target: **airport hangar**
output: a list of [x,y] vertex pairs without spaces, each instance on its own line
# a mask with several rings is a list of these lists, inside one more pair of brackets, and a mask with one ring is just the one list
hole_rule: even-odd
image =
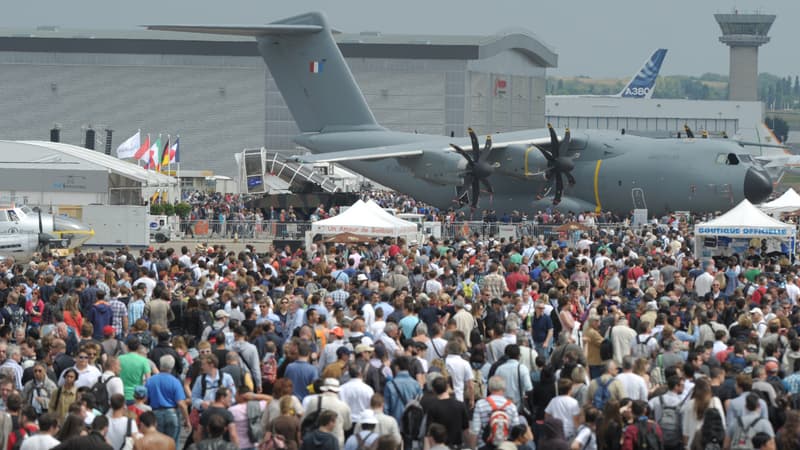
[[[59,127],[61,141],[84,145],[86,128],[96,129],[98,148],[104,147],[105,129],[114,130],[110,150],[140,129],[152,135],[180,134],[182,169],[206,169],[222,175],[237,175],[234,154],[245,148],[266,148],[271,151],[297,151],[291,140],[299,131],[251,38],[147,31],[73,31],[41,26],[35,30],[0,30],[0,101],[7,112],[0,117],[0,138],[47,140],[52,127]],[[514,31],[488,36],[451,36],[385,35],[374,31],[334,36],[378,121],[392,130],[459,136],[464,136],[469,125],[481,134],[544,127],[545,68],[557,66],[557,54],[530,33]]]
[[772,136],[765,133],[763,128],[764,104],[759,101],[744,101],[722,100],[707,101],[675,99],[644,99],[591,96],[547,96],[546,101],[546,120],[558,128],[580,128],[622,130],[636,134],[657,137],[676,137],[679,131],[685,138],[684,125],[688,125],[698,138],[704,129],[713,137],[718,137],[724,132],[731,138],[735,136],[746,142],[775,143]]

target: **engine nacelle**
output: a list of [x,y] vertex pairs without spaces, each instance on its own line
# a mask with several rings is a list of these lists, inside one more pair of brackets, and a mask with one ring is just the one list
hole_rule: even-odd
[[539,150],[533,146],[511,145],[501,150],[497,150],[496,161],[500,164],[495,169],[495,173],[497,173],[509,176],[528,179],[535,176],[539,176],[543,177],[544,172],[547,168],[548,162]]
[[466,161],[458,154],[445,151],[438,152],[426,151],[420,157],[406,160],[400,159],[400,164],[407,167],[414,173],[415,177],[420,178],[433,183],[448,186],[455,186],[463,184],[464,180],[463,177],[466,167]]

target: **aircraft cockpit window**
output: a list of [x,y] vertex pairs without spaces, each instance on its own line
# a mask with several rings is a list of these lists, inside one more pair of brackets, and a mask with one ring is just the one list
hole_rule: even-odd
[[9,220],[14,221],[19,221],[19,217],[18,216],[14,210],[7,210],[7,215],[8,213]]
[[27,206],[22,206],[21,208],[20,206],[20,210],[26,214],[30,214],[28,215],[34,214],[34,210]]
[[738,165],[740,161],[736,154],[731,153],[727,154],[721,153],[716,156],[716,164],[733,165]]
[[740,154],[738,155],[737,155],[741,163],[752,163],[753,161],[752,157],[748,154]]

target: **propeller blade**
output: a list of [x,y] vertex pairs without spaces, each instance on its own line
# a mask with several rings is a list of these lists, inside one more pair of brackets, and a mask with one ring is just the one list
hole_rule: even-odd
[[468,133],[471,141],[473,157],[474,161],[478,161],[480,157],[480,149],[478,140],[476,134],[472,128],[468,128]]
[[560,155],[565,155],[567,152],[570,144],[571,138],[570,129],[566,127],[564,137],[559,146],[559,150],[557,154]]
[[466,152],[460,147],[454,144],[450,144],[451,147],[458,153],[467,160],[467,161],[469,165],[473,165],[475,163],[474,162],[467,152]]
[[537,146],[535,146],[542,154],[546,159],[546,160],[551,161],[555,160],[555,158],[551,152],[541,147]]
[[551,141],[550,145],[552,154],[556,157],[560,156],[559,155],[559,143],[557,135],[554,129],[550,123],[548,123],[548,129]]
[[481,179],[480,181],[484,188],[486,192],[488,192],[490,194],[494,194],[493,188],[489,181],[486,179]]
[[562,178],[560,174],[556,174],[555,180],[556,182],[556,190],[553,202],[553,205],[557,205],[560,203],[563,192],[563,182]]
[[479,180],[474,180],[472,184],[472,191],[471,206],[472,208],[476,208],[477,206],[480,193],[480,185],[478,181]]
[[38,217],[39,233],[42,234],[43,232],[43,227],[41,211],[40,208],[38,212]]
[[575,179],[570,172],[564,172],[564,174],[567,178],[568,182],[570,186],[574,186],[576,184],[576,180]]
[[492,149],[492,140],[491,135],[487,135],[483,151],[480,156],[480,161],[483,161],[487,160],[490,153]]

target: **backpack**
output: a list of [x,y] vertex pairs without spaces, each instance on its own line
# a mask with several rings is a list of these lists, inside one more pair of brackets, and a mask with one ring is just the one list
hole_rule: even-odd
[[262,413],[261,406],[259,401],[248,401],[246,405],[246,413],[248,424],[248,436],[251,442],[259,442],[263,435],[264,431],[261,421],[261,417]]
[[304,417],[301,423],[301,435],[304,436],[309,433],[318,429],[319,425],[319,417],[321,413],[322,409],[321,407],[322,399],[321,395],[317,397],[317,408]]
[[356,439],[357,443],[357,449],[373,450],[377,449],[378,439],[373,440],[372,444],[367,445],[365,443],[374,432],[370,431],[371,432],[367,434],[366,438],[362,438],[360,433],[355,433],[354,435]]
[[611,394],[609,388],[610,384],[616,379],[612,377],[608,377],[610,378],[604,383],[601,381],[601,377],[597,379],[597,387],[594,393],[592,400],[592,405],[596,408],[602,411],[607,401],[611,398]]
[[274,356],[268,356],[263,362],[261,367],[262,381],[262,386],[273,385],[277,378],[277,370],[278,366],[277,361]]
[[473,375],[472,381],[473,391],[473,401],[476,402],[480,399],[484,398],[485,385],[480,369],[472,369]]
[[608,336],[604,338],[600,345],[600,353],[601,359],[605,361],[613,358],[614,349],[612,340],[613,328],[613,324],[609,329]]
[[633,445],[634,450],[663,450],[663,441],[658,436],[655,428],[651,425],[650,421],[644,422],[639,421],[633,426],[637,427],[638,433],[637,440]]
[[471,300],[473,299],[474,289],[474,281],[470,280],[471,279],[467,279],[462,282],[462,292],[465,298]]
[[18,306],[16,308],[12,308],[11,305],[6,305],[5,309],[9,317],[10,324],[15,330],[21,327],[25,324],[25,311]]
[[369,363],[367,363],[368,368],[367,369],[364,382],[372,388],[374,392],[384,392],[385,387],[387,383],[387,378],[382,369],[384,366],[376,367]]
[[509,416],[504,409],[513,403],[506,398],[506,402],[499,408],[491,397],[487,397],[487,401],[491,408],[491,413],[487,424],[483,431],[482,437],[484,442],[488,445],[496,447],[506,441],[510,435],[511,421]]
[[15,444],[11,448],[11,450],[20,450],[22,445],[24,441],[28,436],[28,431],[22,426],[12,431],[12,434],[16,436]]
[[103,381],[102,374],[97,382],[90,388],[89,392],[94,396],[96,403],[96,407],[101,413],[105,414],[110,408],[110,397],[108,393],[107,385],[110,380],[117,376],[112,376]]
[[644,341],[640,341],[640,337],[637,335],[635,339],[636,344],[632,347],[631,354],[636,358],[651,358],[651,353],[648,347],[649,340],[656,339],[652,335],[647,337]]
[[742,420],[741,416],[737,416],[737,429],[731,439],[730,450],[753,450],[752,438],[755,433],[751,433],[754,426],[764,418],[759,417],[745,427]]
[[665,442],[681,442],[683,434],[682,433],[682,421],[680,409],[683,404],[683,400],[676,406],[665,406],[663,395],[658,397],[662,410],[662,416],[659,424],[662,428],[663,438]]
[[414,441],[421,439],[425,432],[423,424],[425,421],[425,413],[419,401],[419,397],[407,401],[403,396],[397,385],[392,380],[392,384],[399,399],[405,406],[401,415],[400,430],[404,438]]

